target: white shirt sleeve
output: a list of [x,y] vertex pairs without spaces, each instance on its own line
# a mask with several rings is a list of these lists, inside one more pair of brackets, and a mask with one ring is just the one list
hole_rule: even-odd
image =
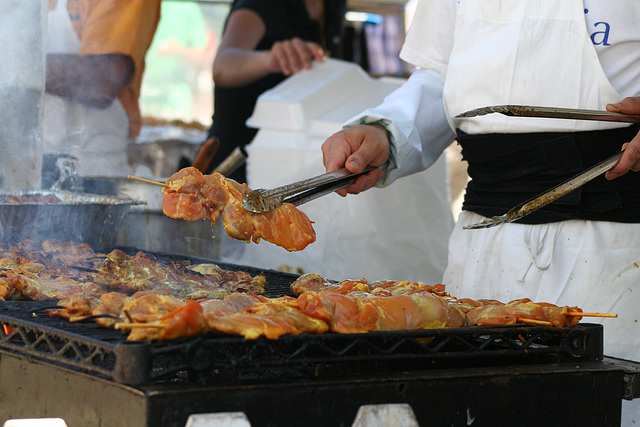
[[446,117],[443,101],[444,77],[453,43],[457,5],[457,0],[419,0],[400,55],[403,60],[418,67],[405,84],[389,95],[381,105],[367,110],[345,123],[344,128],[352,127],[359,124],[377,122],[385,126],[389,134],[391,142],[391,153],[386,172],[380,180],[378,186],[387,186],[397,179],[423,170],[431,166],[455,139],[455,134]]
[[390,135],[391,145],[391,153],[386,172],[377,185],[386,187],[398,178],[422,171],[432,165],[455,138],[455,134],[450,126],[445,113],[442,96],[444,77],[433,70],[416,70],[406,83],[386,97],[381,105],[367,110],[345,123],[342,127],[347,128],[361,124],[377,122],[385,126]]

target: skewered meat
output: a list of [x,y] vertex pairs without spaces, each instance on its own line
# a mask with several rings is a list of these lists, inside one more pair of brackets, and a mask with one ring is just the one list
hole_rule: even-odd
[[369,282],[365,279],[355,280],[347,280],[340,282],[331,281],[318,274],[312,273],[308,273],[300,276],[291,284],[291,290],[294,295],[298,296],[305,292],[312,291],[318,292],[328,290],[337,290],[349,286],[354,286],[366,291],[374,293],[378,295],[395,295],[401,293],[406,293],[411,291],[428,289],[430,292],[443,297],[451,297],[445,290],[445,286],[441,284],[429,285],[420,282],[398,281],[389,280]]
[[565,307],[523,299],[505,304],[497,300],[456,298],[447,293],[444,284],[428,285],[418,282],[384,280],[371,283],[364,279],[335,282],[316,274],[301,275],[290,287],[296,297],[267,298],[257,293],[264,293],[265,276],[253,277],[247,273],[226,271],[214,264],[191,265],[185,262],[161,263],[143,252],[131,256],[117,250],[105,255],[95,253],[85,246],[55,241],[42,242],[25,241],[11,247],[0,243],[0,298],[47,300],[56,300],[59,307],[47,310],[48,314],[76,321],[90,318],[102,326],[122,329],[130,340],[166,340],[214,331],[240,335],[250,339],[260,336],[275,339],[285,334],[337,332],[341,333],[454,327],[472,325],[496,325],[530,323],[559,327],[572,327],[585,315],[595,315],[599,313],[583,313],[579,307]]
[[101,303],[101,299],[93,296],[89,296],[79,293],[58,301],[58,308],[46,309],[46,313],[53,317],[59,317],[67,319],[72,322],[85,319],[89,316],[93,316],[93,312]]
[[211,274],[204,274],[188,268],[182,263],[173,262],[167,265],[162,264],[143,252],[138,252],[135,256],[131,257],[119,250],[114,250],[106,256],[104,264],[95,276],[96,282],[102,285],[107,289],[131,294],[139,291],[154,290],[160,293],[178,296],[188,299],[212,298],[217,299],[236,291],[247,292],[258,294],[264,293],[265,280],[264,276],[253,277],[245,272],[237,272],[225,271],[219,268],[214,273],[212,265],[208,267]]
[[[440,297],[438,293],[445,294],[443,287],[429,286],[418,282],[396,281],[375,282],[372,289],[366,279],[342,281],[338,286],[330,282],[325,290],[316,291],[306,291],[299,295],[298,302],[301,312],[324,321],[329,325],[331,331],[342,333],[354,333],[374,331],[405,330],[454,327],[462,326],[467,323],[463,312]],[[310,277],[302,277],[301,281],[306,289],[312,288],[319,289],[321,280],[317,275]],[[294,282],[291,287],[298,292],[304,287]]]
[[264,275],[251,276],[248,272],[225,270],[215,264],[205,263],[189,266],[188,269],[193,272],[198,273],[215,283],[220,283],[225,289],[237,291],[250,294],[263,294],[265,290],[266,280]]
[[116,327],[129,334],[127,340],[166,340],[204,333],[210,330],[209,322],[215,318],[241,312],[256,302],[268,300],[264,297],[239,293],[229,294],[222,300],[216,300],[210,299],[197,302],[173,296],[160,295],[152,291],[143,291],[130,296],[116,292],[104,293],[100,298],[101,303],[92,311],[95,322],[105,327]]
[[40,242],[28,239],[22,241],[9,244],[0,244],[0,259],[2,259],[2,263],[14,263],[23,268],[28,264],[32,264],[36,266],[39,264],[54,269],[63,268],[67,265],[80,266],[88,268],[92,267],[96,262],[100,262],[102,255],[93,251],[89,245],[83,243],[73,242],[64,242],[53,239]]
[[90,281],[82,281],[65,275],[49,274],[37,274],[21,271],[13,270],[17,273],[12,277],[15,290],[19,292],[23,298],[31,299],[36,301],[57,300],[62,300],[75,295],[81,294],[88,297],[97,297],[104,292],[103,288],[96,284]]
[[0,273],[0,301],[8,300],[14,298],[18,293],[15,288],[13,284],[14,280],[14,276],[11,270],[2,270]]
[[132,322],[137,322],[142,323],[154,321],[176,310],[185,304],[185,300],[181,298],[171,295],[162,295],[152,291],[141,291],[125,299],[123,304],[122,311],[128,320]]
[[[428,319],[429,311],[423,311],[427,308],[438,311],[439,305],[426,295],[437,296],[442,309],[441,327],[451,327],[467,325],[481,325],[488,326],[531,323],[556,327],[571,327],[580,321],[582,310],[577,307],[559,306],[545,302],[535,303],[528,299],[515,300],[506,304],[496,300],[484,299],[455,298],[446,293],[444,285],[426,285],[418,282],[394,281],[385,281],[369,283],[364,279],[356,281],[346,280],[338,283],[328,280],[317,274],[306,274],[298,278],[291,286],[292,292],[297,295],[301,309],[307,313],[323,319],[329,323],[333,332],[357,332],[361,330],[390,330],[378,328],[393,328],[404,323],[406,330],[416,326],[417,319]],[[409,297],[414,301],[409,301],[405,298],[394,300],[394,298]],[[387,300],[380,300],[384,296],[392,298]]]
[[[579,320],[580,316],[569,316],[568,312],[581,313],[579,308],[561,307],[545,303],[534,303],[526,298],[506,304],[493,300],[456,299],[447,295],[442,285],[426,285],[418,282],[390,281],[368,283],[365,279],[332,283],[325,290],[304,292],[296,298],[286,296],[275,298],[237,293],[226,296],[223,300],[208,300],[194,301],[172,296],[160,295],[153,291],[139,292],[131,296],[118,293],[103,294],[100,298],[102,303],[92,311],[94,316],[105,315],[109,317],[95,319],[99,324],[129,332],[128,340],[165,340],[213,331],[244,336],[247,340],[263,336],[274,340],[284,334],[295,335],[302,333],[323,333],[329,331],[341,333],[360,333],[374,331],[407,330],[456,327],[472,325],[497,325],[523,323],[537,323],[559,327],[571,327]],[[318,284],[323,281],[319,275],[300,277],[301,282]]]
[[529,320],[549,322],[550,326],[561,327],[570,327],[578,323],[581,317],[577,316],[567,316],[567,312],[583,312],[579,307],[561,307],[547,303],[535,303],[528,299],[521,299],[512,301],[506,304],[499,303],[489,304],[479,307],[474,308],[467,313],[470,324],[475,325],[491,326],[524,323]]
[[152,292],[141,292],[130,297],[111,295],[105,300],[103,295],[104,304],[94,311],[94,315],[101,314],[109,314],[114,319],[95,319],[102,325],[114,326],[125,331],[131,331],[126,340],[164,340],[204,333],[214,330],[219,332],[243,336],[248,339],[254,339],[263,335],[269,339],[276,339],[284,334],[297,335],[301,333],[325,333],[329,326],[323,321],[306,315],[298,309],[296,299],[289,297],[270,299],[260,296],[241,294],[228,295],[224,300],[186,301],[174,297],[168,298],[156,295]]
[[328,290],[319,292],[307,292],[298,297],[300,309],[306,314],[323,320],[329,324],[331,331],[342,333],[354,333],[374,331],[406,330],[457,327],[465,325],[465,319],[462,313],[442,299],[428,292],[387,296],[377,296],[365,293],[359,294],[341,292]]
[[[225,270],[214,264],[195,266],[185,262],[161,263],[141,251],[132,257],[117,249],[106,255],[93,252],[89,246],[80,243],[51,241],[38,242],[26,240],[14,245],[0,244],[0,299],[58,300],[60,309],[49,311],[54,315],[71,319],[89,315],[101,295],[113,291],[128,295],[145,290],[152,290],[158,294],[173,295],[188,299],[219,299],[236,292],[263,294],[266,282],[265,275],[252,276],[246,272]],[[81,295],[88,299],[82,301]]]
[[243,197],[250,191],[245,184],[240,184],[219,174],[203,175],[197,168],[189,167],[179,171],[167,180],[168,187],[163,188],[163,210],[166,215],[172,218],[189,220],[190,221],[208,219],[214,224],[222,215],[225,230],[230,237],[248,242],[252,241],[256,243],[263,239],[291,251],[299,251],[316,240],[315,232],[308,217],[294,206],[286,203],[271,212],[255,213],[247,211],[243,206]]
[[256,303],[239,313],[223,316],[209,318],[209,324],[211,328],[217,331],[230,334],[242,335],[248,339],[254,339],[263,335],[269,339],[276,339],[284,334],[297,335],[303,333],[323,333],[328,331],[328,326],[326,322],[308,315],[299,309],[297,300],[290,297],[282,297]]
[[[127,340],[156,339],[163,335],[161,330],[168,326],[162,322],[162,328],[154,327],[186,305],[187,301],[175,296],[159,294],[153,291],[141,291],[130,296],[120,293],[114,292],[103,294],[100,298],[101,304],[92,311],[93,316],[103,316],[95,318],[98,324],[109,327],[118,327],[126,332],[132,331]],[[142,324],[155,325],[145,328],[136,328]],[[170,333],[175,337],[176,325],[172,324],[173,328]],[[185,329],[184,334],[190,332]]]
[[[203,313],[201,305],[194,301],[190,300],[172,311],[160,317],[157,321],[145,322],[143,328],[134,328],[126,339],[132,341],[141,340],[153,340],[162,341],[202,334],[209,331],[209,327]],[[124,329],[132,326],[124,324]]]
[[100,296],[100,304],[91,311],[95,322],[104,327],[112,328],[118,323],[127,320],[123,308],[124,310],[125,301],[129,298],[127,295],[117,292],[109,292]]
[[300,276],[291,284],[290,288],[293,295],[299,296],[305,292],[319,292],[325,290],[340,288],[340,283],[331,281],[318,274],[312,273],[308,273]]
[[252,306],[254,303],[267,301],[267,298],[258,296],[241,293],[233,293],[220,300],[211,300],[213,299],[199,301],[203,308],[203,312],[207,318],[217,317],[235,313],[239,313]]

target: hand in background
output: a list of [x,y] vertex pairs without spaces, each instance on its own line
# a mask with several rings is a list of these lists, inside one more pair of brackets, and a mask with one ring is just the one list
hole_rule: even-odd
[[274,43],[266,58],[269,70],[274,73],[281,73],[287,76],[298,72],[304,69],[310,69],[313,61],[322,62],[324,59],[324,52],[322,48],[319,44],[312,42],[304,41],[298,38],[281,41]]
[[277,41],[267,50],[257,50],[257,46],[265,34],[266,28],[262,18],[252,10],[238,9],[231,14],[213,64],[213,77],[215,85],[222,87],[239,87],[247,85],[271,74],[280,73],[288,76],[304,69],[310,68],[313,61],[324,61],[324,52],[320,44],[295,38]]

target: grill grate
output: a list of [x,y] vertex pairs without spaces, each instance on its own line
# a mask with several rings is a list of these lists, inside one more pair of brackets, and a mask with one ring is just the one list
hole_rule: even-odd
[[[290,289],[290,285],[300,276],[296,274],[281,272],[276,270],[264,269],[254,267],[221,262],[204,258],[184,255],[180,255],[162,252],[153,252],[143,251],[154,256],[160,263],[177,262],[186,262],[192,264],[211,263],[215,263],[223,269],[233,271],[244,271],[254,276],[263,274],[266,278],[265,296],[271,298],[286,295],[293,296]],[[140,249],[129,247],[116,247],[131,256],[135,255]]]
[[[239,336],[211,334],[162,343],[128,342],[121,331],[103,328],[91,321],[73,323],[47,315],[43,310],[51,306],[51,302],[7,301],[0,304],[0,322],[8,328],[0,328],[0,349],[130,385],[173,383],[226,384],[270,382],[275,379],[288,381],[313,378],[343,378],[364,373],[372,375],[395,372],[421,371],[454,367],[465,367],[544,364],[549,363],[601,361],[603,357],[602,325],[582,324],[567,329],[536,326],[473,327],[411,331],[371,332],[364,334],[304,334],[297,336],[284,335],[277,340],[269,340],[264,337],[254,340],[247,340]],[[245,271],[253,275],[264,274],[267,280],[266,297],[290,295],[290,285],[298,276],[294,274],[223,263],[200,258],[158,253],[152,253],[160,262],[185,261],[193,263],[214,262],[224,269]],[[136,248],[119,248],[130,254],[135,254]]]

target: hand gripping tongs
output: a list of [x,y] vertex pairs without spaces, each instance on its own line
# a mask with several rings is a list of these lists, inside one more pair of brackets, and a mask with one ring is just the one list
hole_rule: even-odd
[[368,166],[360,173],[356,174],[352,174],[345,168],[304,180],[272,189],[258,189],[247,193],[243,199],[243,204],[244,208],[251,212],[260,213],[270,211],[275,209],[284,203],[290,203],[297,206],[350,185],[357,177],[366,173],[376,167]]
[[[503,215],[491,217],[477,223],[463,226],[463,229],[476,229],[492,227],[497,225],[516,221],[567,194],[604,173],[616,164],[623,155],[623,151],[621,151],[559,185],[543,193],[532,199],[515,206]],[[564,108],[512,105],[499,105],[474,109],[458,115],[456,119],[475,117],[494,113],[498,113],[510,116],[588,120],[640,123],[640,116],[604,111],[571,109]]]

